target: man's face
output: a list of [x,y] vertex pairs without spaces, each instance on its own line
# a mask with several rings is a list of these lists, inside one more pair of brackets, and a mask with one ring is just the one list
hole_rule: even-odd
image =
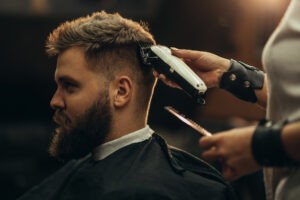
[[55,112],[53,119],[58,125],[54,132],[49,151],[52,156],[65,160],[65,159],[78,158],[83,156],[90,152],[96,146],[102,143],[110,130],[111,120],[111,110],[109,97],[108,84],[105,85],[105,80],[104,76],[89,69],[86,62],[82,48],[71,47],[59,55],[57,62],[57,67],[55,73],[55,81],[57,84],[57,89],[50,103]]

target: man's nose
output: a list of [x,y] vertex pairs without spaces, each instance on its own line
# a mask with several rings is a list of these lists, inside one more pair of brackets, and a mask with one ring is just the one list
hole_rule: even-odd
[[50,102],[50,104],[51,108],[55,110],[60,109],[64,109],[65,105],[63,98],[60,92],[58,91],[60,90],[56,90]]

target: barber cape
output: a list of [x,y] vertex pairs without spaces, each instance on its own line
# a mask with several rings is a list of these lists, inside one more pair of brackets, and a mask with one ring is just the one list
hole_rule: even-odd
[[148,200],[152,199],[158,200],[162,199],[183,200],[197,199],[198,200],[218,200],[237,199],[231,187],[225,182],[220,174],[211,166],[199,159],[183,151],[168,146],[164,140],[157,134],[153,134],[150,138],[141,142],[131,144],[121,148],[101,160],[95,161],[91,154],[81,159],[69,161],[66,165],[39,185],[29,191],[19,198],[19,200],[87,200],[91,199],[104,200],[112,200],[123,199],[130,200],[137,199]]

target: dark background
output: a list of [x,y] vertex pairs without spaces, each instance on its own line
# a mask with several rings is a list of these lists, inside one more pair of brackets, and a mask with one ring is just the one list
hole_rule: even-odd
[[[38,183],[62,165],[48,156],[47,149],[52,129],[51,118],[52,112],[48,105],[54,91],[53,72],[55,68],[55,60],[47,57],[44,51],[45,40],[50,32],[62,22],[97,11],[118,12],[126,17],[147,22],[158,43],[174,47],[209,51],[230,58],[235,58],[256,66],[260,67],[261,51],[267,39],[278,23],[289,1],[276,0],[181,0],[65,0],[0,0],[0,53],[1,57],[0,64],[0,185],[1,199],[15,199],[34,185]],[[218,89],[208,90],[206,99],[208,104],[202,106],[196,105],[190,98],[180,91],[168,88],[159,82],[155,93],[149,118],[149,125],[166,138],[169,143],[186,150],[199,157],[201,150],[197,143],[199,138],[198,134],[181,123],[164,111],[163,106],[171,105],[201,124],[211,132],[215,132],[239,126],[245,126],[253,123],[264,116],[264,111],[252,104],[243,102]],[[233,184],[241,199],[264,199],[261,172],[237,180]]]

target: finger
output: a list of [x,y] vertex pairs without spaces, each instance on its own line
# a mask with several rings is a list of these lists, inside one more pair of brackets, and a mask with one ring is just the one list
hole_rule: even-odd
[[178,87],[176,83],[170,80],[163,74],[159,74],[157,71],[153,70],[153,75],[157,78],[161,80],[166,84],[172,87]]
[[167,85],[171,87],[180,89],[180,86],[166,77],[164,74],[159,74],[158,78],[161,80]]
[[232,167],[231,167],[225,163],[222,163],[222,173],[225,179],[229,181],[233,181],[233,180],[237,179],[237,175],[236,170]]
[[200,138],[199,142],[200,146],[204,149],[208,149],[212,147],[213,146],[215,146],[217,142],[216,138],[217,137],[213,135],[211,136],[205,136],[201,138]]
[[191,50],[181,49],[177,49],[173,47],[171,47],[171,50],[172,54],[180,58],[194,60],[194,59],[198,59],[202,54],[202,52],[200,51]]
[[158,78],[164,81],[168,80],[167,79],[165,75],[163,74],[159,74]]
[[199,68],[197,64],[194,64],[196,63],[192,60],[188,59],[184,59],[184,61],[191,69],[195,71],[199,70]]
[[203,152],[202,154],[202,158],[206,160],[213,161],[222,159],[219,153],[218,152],[216,147],[214,147],[210,148],[210,149]]
[[201,73],[210,72],[208,71],[213,71],[214,69],[208,65],[204,65],[207,64],[207,63],[204,64],[199,62],[195,62],[195,60],[185,59],[184,60],[184,61],[193,71],[197,73],[198,76],[201,76]]

